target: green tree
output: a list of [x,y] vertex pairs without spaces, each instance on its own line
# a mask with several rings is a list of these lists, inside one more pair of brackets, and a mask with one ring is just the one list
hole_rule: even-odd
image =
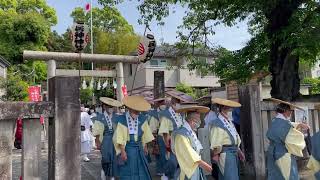
[[320,94],[320,78],[305,78],[303,81],[303,83],[308,84],[312,85],[311,86],[311,94]]
[[88,101],[89,103],[92,99],[93,95],[93,89],[89,88],[85,89],[80,89],[80,100],[82,104],[88,104]]
[[[93,26],[98,29],[107,32],[115,32],[115,31],[119,32],[134,33],[133,27],[131,26],[121,14],[115,7],[111,7],[107,6],[106,7],[100,8],[94,8],[92,9],[93,19]],[[86,13],[84,9],[79,7],[75,8],[71,14],[72,19],[73,18],[74,22],[83,22],[86,24],[90,24],[90,13]]]
[[[127,55],[135,51],[136,51],[140,37],[134,33],[133,27],[129,24],[126,20],[115,7],[111,7],[107,7],[99,8],[93,8],[93,39],[94,43],[93,52],[99,54]],[[75,22],[83,22],[88,25],[90,24],[90,13],[86,13],[83,8],[77,7],[79,8],[75,8],[71,14],[71,16]],[[91,53],[91,47],[89,43],[86,48],[82,51],[86,53]],[[84,63],[83,68],[86,69],[91,69],[91,63]],[[96,66],[102,66],[100,64]]]
[[[136,49],[138,42],[139,37],[135,34],[133,28],[115,7],[106,7],[102,8],[92,8],[93,14],[93,29],[94,53],[115,54],[121,54],[126,55],[132,52],[132,50]],[[90,13],[85,13],[85,10],[82,8],[75,8],[71,14],[72,19],[73,18],[74,22],[81,21],[89,25],[90,23]],[[90,52],[90,46],[88,45],[84,52]]]
[[[71,33],[70,29],[67,29],[66,32],[61,35],[60,35],[55,31],[51,32],[49,36],[48,40],[45,46],[46,46],[46,49],[51,52],[74,52],[74,48],[72,46],[71,37]],[[57,68],[64,69],[78,69],[79,67],[79,66],[78,62],[58,62],[57,64]]]
[[22,80],[22,77],[18,74],[14,74],[10,72],[9,72],[6,80],[2,78],[0,81],[0,87],[6,91],[5,94],[0,98],[5,101],[28,101],[28,84],[26,81]]
[[95,90],[94,93],[95,96],[98,100],[100,97],[104,97],[115,98],[114,90],[111,88],[105,88],[107,89]]
[[127,55],[132,52],[136,50],[138,45],[139,40],[139,36],[138,36],[134,34],[122,32],[111,32],[97,31],[96,36],[97,38],[97,42],[95,44],[95,52],[99,54],[104,54],[123,55]]
[[[249,20],[248,25],[252,38],[242,50],[231,53],[234,58],[222,59],[231,61],[231,67],[234,67],[234,61],[238,61],[241,66],[229,71],[241,73],[244,66],[247,70],[240,76],[247,77],[258,71],[268,69],[272,76],[271,84],[272,88],[271,93],[272,97],[288,100],[293,100],[299,95],[300,81],[298,70],[299,70],[299,61],[303,59],[311,64],[315,61],[320,49],[320,37],[318,31],[320,27],[320,5],[318,1],[284,0],[279,1],[259,0],[240,0],[236,1],[232,0],[219,0],[211,1],[207,0],[201,1],[197,0],[193,1],[185,0],[152,0],[148,1],[142,1],[138,8],[139,8],[142,17],[140,22],[146,24],[155,19],[160,22],[170,14],[170,5],[174,4],[184,6],[187,10],[178,34],[181,41],[191,44],[199,42],[207,46],[208,42],[207,36],[214,33],[214,26],[222,23],[227,26],[231,26],[240,21]],[[104,5],[118,3],[122,2],[122,0],[117,1],[103,0],[98,1]],[[227,79],[230,77],[221,77]],[[235,74],[229,73],[233,76]]]
[[27,89],[28,85],[37,84],[41,83],[42,81],[46,79],[46,64],[43,62],[31,61],[33,62],[23,62],[22,53],[25,50],[46,50],[45,43],[46,45],[50,32],[50,28],[57,23],[57,18],[55,12],[55,10],[47,5],[46,0],[0,0],[0,54],[8,60],[13,65],[8,71],[8,80],[1,82],[6,89],[7,93],[5,99],[13,101],[26,100],[28,94]]
[[175,90],[176,89],[178,91],[188,94],[188,95],[194,97],[192,98],[196,98],[196,95],[193,88],[190,86],[184,83],[177,83],[176,86]]
[[50,27],[57,23],[57,18],[54,9],[48,6],[45,0],[12,0],[10,1],[0,1],[0,53],[13,64],[22,63],[22,54],[23,50],[45,50],[45,44],[48,38],[50,31]]

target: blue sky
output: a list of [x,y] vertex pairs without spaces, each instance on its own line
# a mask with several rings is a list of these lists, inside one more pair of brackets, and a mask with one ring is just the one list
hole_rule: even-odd
[[[250,39],[250,35],[247,31],[247,27],[246,22],[242,22],[232,27],[226,27],[222,25],[215,27],[216,34],[212,37],[210,37],[210,41],[215,45],[220,45],[230,50],[235,50],[239,49],[244,46],[246,42]],[[68,27],[72,25],[72,19],[70,15],[72,11],[75,7],[84,7],[89,0],[47,0],[48,4],[56,9],[57,14],[58,18],[58,24],[52,28],[59,33],[63,33]],[[182,24],[182,19],[184,12],[182,8],[176,8],[176,12],[168,17],[165,21],[165,25],[161,27],[156,25],[156,22],[153,22],[150,26],[152,32],[155,36],[158,41],[162,38],[165,40],[163,41],[171,44],[177,41],[176,36],[177,27]],[[134,28],[136,33],[143,34],[144,30],[144,26],[138,24],[139,13],[136,7],[137,5],[137,1],[128,1],[119,5],[118,4],[118,9],[127,20]],[[98,6],[96,0],[93,0],[93,6]]]

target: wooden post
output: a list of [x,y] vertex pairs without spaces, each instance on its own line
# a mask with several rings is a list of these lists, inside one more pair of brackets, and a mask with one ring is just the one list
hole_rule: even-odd
[[41,179],[40,167],[41,151],[41,131],[42,127],[40,123],[39,119],[24,119],[23,122],[23,139],[22,160],[22,175],[23,179],[32,180],[37,180]]
[[164,71],[154,71],[154,90],[153,88],[154,99],[161,98],[165,97],[165,88],[164,75]]
[[263,127],[261,117],[260,97],[259,84],[251,84],[244,86],[240,87],[239,92],[239,100],[242,105],[240,115],[240,120],[242,144],[246,157],[246,170],[249,178],[256,179],[261,179],[261,180],[265,179],[266,173],[265,157],[264,146],[264,138],[265,134],[263,134]]
[[49,80],[49,100],[55,103],[55,112],[54,119],[50,118],[49,121],[49,165],[48,180],[77,180],[81,179],[80,152],[80,106],[79,95],[80,77],[61,77],[57,76]]
[[0,120],[0,180],[11,180],[12,178],[12,156],[13,140],[14,140],[13,136],[13,132],[15,120],[11,120],[7,119],[8,120]]
[[117,100],[121,102],[124,96],[122,92],[122,87],[124,84],[124,77],[123,68],[123,64],[122,62],[118,62],[116,65],[117,81]]

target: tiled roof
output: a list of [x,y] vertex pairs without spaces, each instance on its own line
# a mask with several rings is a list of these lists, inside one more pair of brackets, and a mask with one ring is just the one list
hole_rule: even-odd
[[0,55],[0,63],[4,65],[5,67],[9,67],[11,65],[10,62],[7,61],[4,57]]
[[[153,98],[154,100],[153,91],[153,87],[143,87],[133,90],[132,94],[131,94],[130,90],[128,93],[129,95],[137,95],[144,96],[144,97],[148,102],[153,104]],[[182,92],[176,90],[172,88],[165,88],[165,92],[166,96],[171,96],[175,97],[175,96],[182,100],[182,102],[193,102],[193,98],[190,96]]]

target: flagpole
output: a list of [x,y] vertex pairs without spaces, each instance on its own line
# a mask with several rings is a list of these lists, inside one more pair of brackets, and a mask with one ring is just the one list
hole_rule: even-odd
[[[91,27],[91,37],[90,35],[91,39],[90,37],[91,41],[91,54],[93,54],[93,0],[91,0],[90,6],[91,16],[91,21],[90,19]],[[91,68],[93,71],[93,63],[92,61]]]

